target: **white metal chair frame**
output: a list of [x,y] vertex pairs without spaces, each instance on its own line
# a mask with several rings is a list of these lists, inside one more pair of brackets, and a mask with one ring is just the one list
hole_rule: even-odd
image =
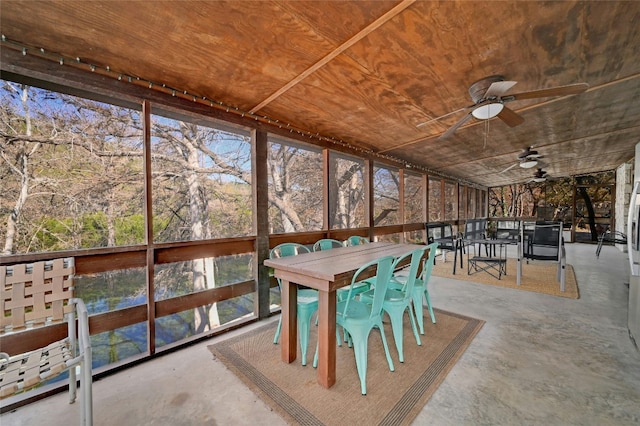
[[[77,392],[77,381],[76,368],[80,367],[81,415],[81,425],[92,425],[92,378],[91,363],[92,355],[88,323],[88,314],[85,304],[81,299],[73,297],[74,258],[66,258],[0,267],[0,335],[28,332],[33,329],[67,322],[68,335],[63,339],[52,343],[45,347],[25,353],[17,354],[0,353],[0,400],[32,388],[67,371],[69,375],[69,398],[71,404],[75,401]],[[10,352],[10,348],[2,348]]]

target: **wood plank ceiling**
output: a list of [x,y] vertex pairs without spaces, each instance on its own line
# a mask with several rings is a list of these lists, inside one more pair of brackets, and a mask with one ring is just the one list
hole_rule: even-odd
[[[640,138],[640,1],[581,2],[493,1],[162,1],[1,1],[2,50],[21,45],[40,48],[117,72],[181,90],[300,129],[484,186],[493,186],[529,180],[534,170],[515,167],[500,173],[515,162],[520,151],[529,145],[543,155],[542,165],[552,178],[613,169],[634,157],[635,145]],[[487,121],[471,119],[444,141],[438,137],[470,111],[461,109],[474,104],[467,90],[473,82],[496,73],[517,82],[508,94],[584,82],[590,89],[578,95],[512,101],[507,105],[525,119],[523,124],[511,128],[498,118]]]

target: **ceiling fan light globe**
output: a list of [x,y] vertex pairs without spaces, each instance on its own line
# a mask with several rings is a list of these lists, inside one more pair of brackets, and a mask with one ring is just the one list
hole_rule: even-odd
[[472,115],[477,119],[481,120],[485,120],[490,119],[496,116],[501,112],[504,107],[502,103],[497,102],[495,103],[491,103],[483,105],[477,108],[472,111]]
[[534,178],[533,181],[537,183],[540,183],[545,181],[547,179],[543,177],[540,178]]
[[519,164],[521,168],[523,168],[527,169],[535,167],[538,163],[538,161],[534,159],[528,159],[528,160],[520,162]]

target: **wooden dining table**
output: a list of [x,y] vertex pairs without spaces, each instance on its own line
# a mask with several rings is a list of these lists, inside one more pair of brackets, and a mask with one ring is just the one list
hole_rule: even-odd
[[[356,271],[363,265],[384,256],[399,256],[425,246],[412,244],[400,244],[384,242],[375,242],[366,244],[321,251],[274,259],[265,259],[264,265],[273,268],[275,277],[280,279],[282,284],[281,305],[282,312],[281,355],[282,361],[290,363],[296,359],[297,353],[297,286],[301,285],[318,290],[319,294],[318,327],[318,345],[319,355],[317,371],[317,382],[328,389],[336,382],[336,289],[350,285]],[[372,277],[375,273],[375,268],[368,274]]]

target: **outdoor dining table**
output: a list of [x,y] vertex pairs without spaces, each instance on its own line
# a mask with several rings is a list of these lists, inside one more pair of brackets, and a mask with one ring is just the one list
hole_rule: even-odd
[[[274,269],[274,276],[280,279],[282,284],[281,305],[282,311],[281,360],[289,364],[297,358],[297,284],[319,290],[318,328],[318,345],[319,355],[317,371],[317,382],[328,389],[336,382],[336,289],[350,285],[354,273],[364,264],[384,256],[398,256],[425,246],[410,244],[399,244],[384,242],[374,242],[366,244],[321,251],[274,259],[266,259],[263,264]],[[370,276],[375,275],[375,269],[371,269]]]
[[[468,246],[467,250],[468,274],[472,274],[471,270],[479,271],[483,271],[496,278],[500,279],[502,275],[506,275],[506,268],[507,256],[506,245],[517,245],[516,270],[516,284],[521,285],[522,269],[523,246],[521,239],[489,238],[482,238],[480,239],[473,239],[466,242]],[[470,249],[474,245],[478,246],[478,251],[482,250],[480,246],[484,246],[488,256],[471,256]],[[478,267],[477,263],[484,263],[486,267]],[[497,277],[492,273],[492,269],[498,273]],[[500,248],[496,253],[496,247]],[[474,254],[477,252],[474,247]],[[454,266],[454,274],[455,272],[455,264]]]

